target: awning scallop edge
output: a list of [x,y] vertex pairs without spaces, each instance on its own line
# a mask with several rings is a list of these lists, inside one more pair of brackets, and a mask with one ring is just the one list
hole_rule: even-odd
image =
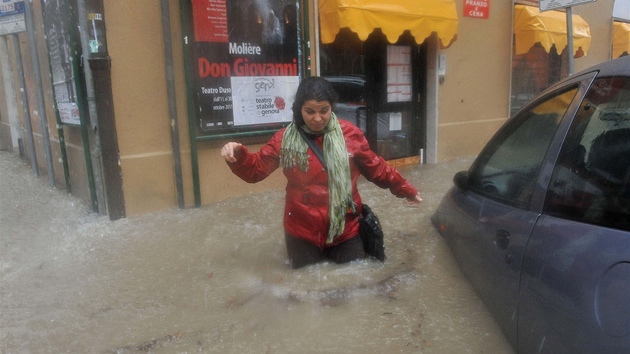
[[374,29],[380,28],[390,43],[395,43],[405,30],[409,30],[414,37],[417,43],[421,43],[435,31],[444,48],[449,46],[456,38],[458,23],[457,10],[453,0],[390,0],[319,0],[320,39],[322,43],[332,43],[340,29],[346,27],[357,34],[361,40],[365,40]]
[[625,52],[630,53],[630,23],[615,21],[613,23],[612,58],[614,59],[618,58]]
[[[568,40],[567,36],[566,13],[558,11],[549,11],[541,12],[538,8],[529,6],[519,5],[515,5],[514,12],[514,30],[516,53],[517,55],[527,53],[534,44],[540,42],[543,47],[548,53],[554,44],[558,53],[561,53],[567,45]],[[590,28],[587,22],[578,15],[572,15],[573,30],[574,54],[581,48],[584,54],[588,53],[591,41]]]

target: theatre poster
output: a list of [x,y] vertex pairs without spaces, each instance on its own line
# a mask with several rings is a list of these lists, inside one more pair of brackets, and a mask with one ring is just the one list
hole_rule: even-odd
[[292,121],[291,107],[300,76],[300,60],[299,55],[297,3],[277,0],[192,0],[192,11],[193,37],[191,53],[194,81],[194,101],[197,117],[197,135],[207,135],[278,128]]

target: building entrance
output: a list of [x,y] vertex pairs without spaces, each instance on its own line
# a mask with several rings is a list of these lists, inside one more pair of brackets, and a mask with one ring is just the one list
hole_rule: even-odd
[[372,149],[387,160],[417,156],[424,145],[426,115],[425,100],[426,44],[417,45],[412,35],[406,31],[395,44],[389,43],[380,30],[376,29],[365,41],[361,41],[356,34],[347,29],[341,29],[333,43],[321,45],[320,50],[321,55],[320,68],[322,75],[332,82],[340,97],[339,103],[335,108],[336,114],[341,118],[352,122],[363,130]]

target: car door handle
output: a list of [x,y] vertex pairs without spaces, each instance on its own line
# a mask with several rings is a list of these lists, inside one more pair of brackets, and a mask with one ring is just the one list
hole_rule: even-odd
[[507,230],[499,229],[496,234],[495,243],[498,248],[502,250],[508,249],[507,248],[510,242],[510,234]]

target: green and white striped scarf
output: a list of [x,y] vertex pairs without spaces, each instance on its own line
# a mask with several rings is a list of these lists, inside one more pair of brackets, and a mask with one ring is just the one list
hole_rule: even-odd
[[[352,188],[348,153],[340,124],[335,114],[331,113],[329,123],[323,132],[313,133],[306,125],[302,126],[305,132],[311,134],[324,134],[323,147],[323,154],[326,162],[328,174],[329,204],[329,214],[330,222],[327,243],[332,243],[335,237],[343,232],[345,225],[345,216],[349,207],[356,211],[356,206],[352,198]],[[301,172],[308,171],[308,146],[298,131],[293,121],[285,130],[283,137],[280,154],[280,165],[284,168],[293,168],[297,166]]]

